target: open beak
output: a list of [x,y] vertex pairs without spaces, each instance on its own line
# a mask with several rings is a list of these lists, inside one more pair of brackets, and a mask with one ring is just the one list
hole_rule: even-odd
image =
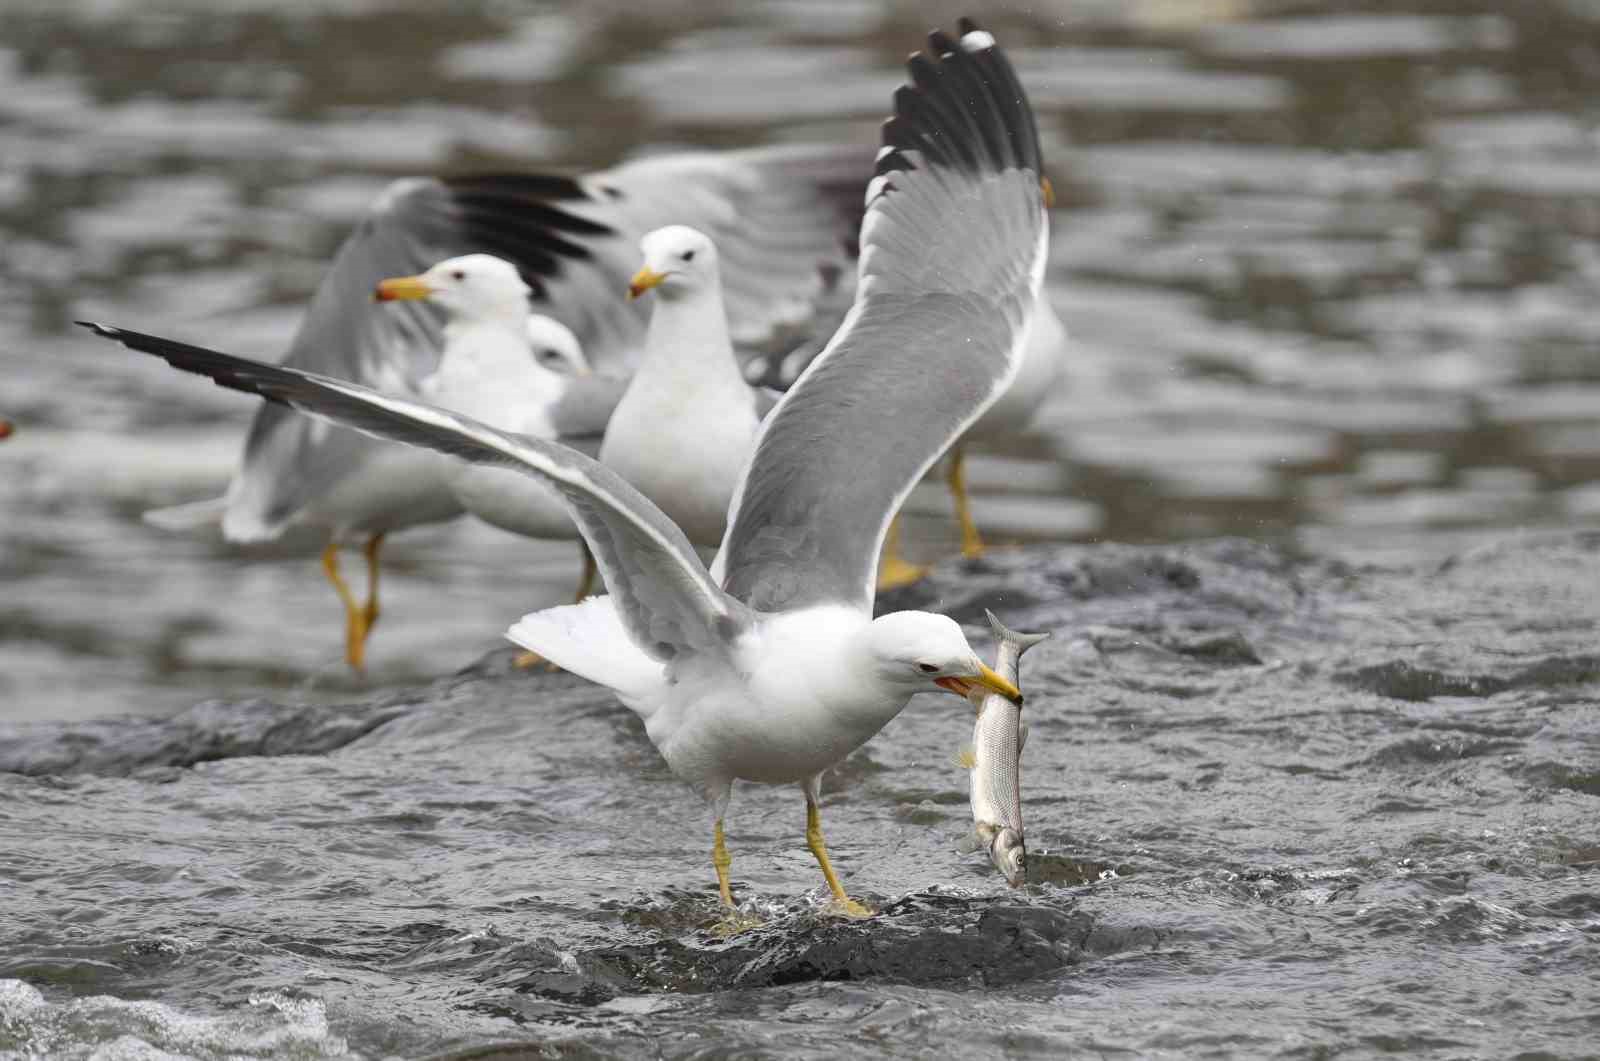
[[418,300],[427,298],[435,290],[420,276],[409,276],[381,280],[378,284],[374,294],[375,301],[408,300]]
[[1021,691],[1010,681],[986,665],[979,663],[979,672],[971,676],[949,676],[935,679],[935,684],[959,696],[966,697],[974,688],[983,688],[1001,695],[1015,703],[1021,704],[1023,697]]
[[630,280],[629,289],[629,299],[636,299],[646,292],[662,283],[666,278],[667,274],[658,272],[646,266],[639,269]]

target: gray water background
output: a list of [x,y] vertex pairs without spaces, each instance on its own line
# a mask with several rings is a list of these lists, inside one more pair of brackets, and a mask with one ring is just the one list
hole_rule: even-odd
[[[532,1041],[578,1056],[787,1052],[1327,1056],[1400,1050],[1452,1056],[1589,1056],[1599,1032],[1595,639],[1600,503],[1600,344],[1597,339],[1600,11],[1582,2],[1376,4],[1108,1],[978,11],[1008,46],[1038,109],[1057,194],[1048,292],[1074,337],[1068,381],[1024,440],[972,462],[979,521],[999,543],[1064,542],[946,568],[913,602],[1059,630],[1024,671],[1039,708],[1023,780],[1038,881],[1019,896],[951,847],[965,817],[964,780],[947,764],[965,724],[948,702],[925,698],[828,781],[827,822],[846,879],[892,913],[864,927],[815,921],[819,882],[799,838],[795,792],[741,789],[731,825],[736,879],[775,925],[721,946],[697,929],[713,912],[702,815],[622,710],[570,679],[503,675],[503,654],[461,679],[515,616],[570,593],[572,547],[526,544],[464,522],[395,538],[368,676],[340,664],[339,609],[302,542],[252,554],[143,527],[141,509],[214,494],[230,472],[251,403],[87,339],[69,321],[89,316],[271,358],[281,352],[329,254],[386,181],[412,173],[598,167],[642,151],[870,136],[919,34],[968,8],[853,2],[665,5],[11,3],[0,12],[0,411],[19,427],[0,447],[0,813],[0,1050],[44,1056],[414,1055]],[[913,548],[931,560],[954,546],[941,490],[914,495]]]

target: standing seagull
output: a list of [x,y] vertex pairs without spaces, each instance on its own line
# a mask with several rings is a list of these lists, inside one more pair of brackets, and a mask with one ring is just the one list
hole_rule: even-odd
[[734,780],[800,784],[807,803],[807,840],[834,897],[848,914],[866,913],[845,895],[828,857],[817,812],[821,773],[873,737],[917,692],[935,686],[960,696],[979,686],[1019,700],[1017,687],[979,661],[956,622],[929,612],[900,612],[872,619],[875,563],[892,515],[920,477],[1012,382],[1043,273],[1048,235],[1033,114],[1012,70],[990,35],[963,19],[959,43],[938,31],[908,63],[914,82],[897,90],[862,225],[858,293],[844,325],[764,423],[720,552],[709,574],[678,527],[614,472],[556,443],[508,435],[454,414],[323,377],[94,325],[99,334],[161,355],[175,366],[371,433],[478,461],[509,465],[546,480],[567,499],[612,595],[526,615],[510,632],[511,639],[613,690],[637,714],[672,770],[706,798],[713,813],[713,859],[723,903],[734,909],[723,823]]
[[[426,300],[446,311],[439,368],[420,385],[422,398],[504,431],[552,439],[593,452],[624,389],[623,381],[592,374],[575,335],[561,322],[529,311],[529,288],[512,264],[489,254],[473,254],[441,261],[420,275],[385,279],[376,286],[379,301]],[[564,502],[544,485],[509,470],[458,461],[448,487],[464,510],[492,525],[531,539],[580,539]],[[584,571],[575,599],[587,597],[596,571],[592,557],[584,546]],[[375,619],[376,599],[369,602]]]
[[647,234],[641,242],[643,264],[630,281],[630,295],[635,298],[653,290],[656,300],[647,330],[643,358],[607,427],[599,458],[649,498],[697,545],[713,549],[722,543],[729,507],[757,437],[761,418],[774,404],[742,377],[729,334],[715,244],[703,233],[685,226],[669,226]]

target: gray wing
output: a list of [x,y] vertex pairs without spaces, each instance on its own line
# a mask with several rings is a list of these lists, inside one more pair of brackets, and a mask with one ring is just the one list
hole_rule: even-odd
[[664,662],[687,654],[714,653],[726,658],[731,641],[748,627],[749,611],[717,588],[682,532],[635,488],[593,459],[555,442],[506,433],[436,407],[290,367],[276,366],[114,327],[80,322],[101,336],[165,359],[174,367],[208,377],[220,384],[383,439],[431,449],[476,463],[509,466],[543,481],[563,497],[597,562],[630,637],[651,657]]
[[[591,363],[603,370],[632,369],[642,348],[649,306],[626,300],[627,281],[639,266],[639,239],[665,224],[684,224],[704,231],[718,247],[730,333],[743,362],[757,357],[776,365],[784,355],[809,343],[814,350],[833,333],[853,295],[857,229],[862,212],[862,192],[873,173],[872,147],[771,146],[731,152],[675,154],[640,159],[579,179],[586,198],[562,204],[566,211],[608,230],[608,236],[583,240],[583,257],[569,257],[536,298],[543,311],[561,320],[577,334]],[[766,379],[771,372],[758,369],[751,374]]]
[[627,388],[627,381],[607,376],[585,375],[570,379],[561,394],[547,412],[556,433],[564,439],[571,437],[600,437]]
[[[385,277],[419,272],[459,248],[461,212],[444,183],[419,178],[393,183],[342,247],[319,288],[283,362],[388,390],[409,390],[437,366],[442,321],[437,311],[419,300],[376,308],[371,297],[375,284]],[[247,434],[239,473],[229,491],[225,524],[232,538],[273,537],[296,513],[360,463],[376,443],[351,432],[322,430],[282,405],[267,404],[258,411]]]
[[1019,368],[1029,317],[1043,273],[1047,233],[1038,143],[1031,110],[1008,62],[988,34],[964,20],[959,44],[940,32],[929,36],[931,55],[915,54],[908,63],[913,83],[898,89],[863,222],[857,299],[839,332],[764,422],[716,567],[729,593],[760,612],[839,602],[871,612],[878,555],[891,517],[925,471],[1005,389]]
[[[409,392],[437,366],[442,318],[423,301],[375,305],[369,297],[378,279],[418,272],[441,259],[471,252],[489,252],[516,263],[533,292],[533,305],[574,329],[592,365],[619,371],[630,368],[642,343],[646,308],[626,301],[627,280],[638,266],[638,242],[646,232],[668,223],[700,227],[717,240],[724,262],[735,264],[726,300],[734,335],[748,355],[775,355],[751,373],[769,379],[786,364],[776,356],[831,334],[853,288],[854,232],[860,213],[860,191],[871,173],[871,153],[848,147],[779,147],[645,159],[582,178],[530,174],[399,180],[388,189],[338,252],[283,363],[396,393]],[[227,523],[237,537],[272,537],[300,510],[361,462],[375,442],[348,432],[318,430],[283,406],[268,405],[259,412],[248,433],[239,476],[230,490]]]

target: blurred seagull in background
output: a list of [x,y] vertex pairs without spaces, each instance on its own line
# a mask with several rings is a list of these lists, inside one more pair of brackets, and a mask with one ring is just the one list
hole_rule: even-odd
[[[870,147],[780,147],[647,158],[581,177],[525,175],[406,179],[392,183],[344,245],[324,278],[283,363],[395,393],[416,396],[440,362],[446,315],[434,299],[410,299],[375,307],[370,296],[379,281],[420,271],[443,259],[481,251],[515,264],[534,308],[570,329],[599,374],[625,377],[642,356],[645,328],[644,312],[625,297],[640,237],[663,224],[681,219],[717,236],[737,270],[725,293],[730,335],[750,376],[781,380],[782,356],[799,350],[803,360],[821,346],[849,305],[861,190],[872,171]],[[463,511],[459,468],[424,450],[395,446],[300,416],[282,405],[267,403],[258,411],[246,437],[239,469],[223,497],[152,511],[146,521],[172,531],[219,523],[225,539],[241,543],[273,541],[295,526],[318,527],[328,534],[322,568],[346,607],[346,661],[359,671],[377,609],[379,556],[386,533],[456,517]],[[367,602],[359,607],[339,573],[337,549],[344,542],[360,543],[370,572]]]
[[655,304],[649,320],[642,359],[607,427],[598,458],[655,503],[696,545],[713,549],[722,543],[729,507],[755,443],[761,419],[775,405],[777,394],[750,386],[741,373],[729,334],[715,244],[705,234],[681,224],[652,231],[641,242],[643,264],[630,280],[629,293],[633,299],[654,291]]
[[[446,259],[418,276],[384,279],[376,287],[378,301],[426,300],[445,309],[440,366],[419,386],[423,399],[507,432],[553,439],[593,453],[624,390],[624,381],[592,374],[575,334],[558,320],[529,312],[529,289],[513,264],[484,253]],[[448,485],[457,502],[469,513],[494,526],[532,539],[581,540],[564,503],[544,485],[516,472],[459,461]],[[593,557],[584,546],[584,571],[574,600],[587,596],[596,573]]]
[[734,780],[799,784],[807,802],[807,841],[841,910],[865,914],[840,885],[823,842],[818,807],[821,773],[872,737],[919,691],[936,687],[960,696],[981,687],[1018,700],[1018,688],[979,660],[956,622],[925,611],[872,616],[878,553],[898,506],[920,478],[1014,382],[1020,370],[1045,266],[1048,226],[1033,113],[1009,63],[988,33],[963,19],[959,42],[938,31],[908,63],[913,82],[898,89],[866,200],[856,296],[844,324],[766,419],[730,515],[729,531],[709,573],[680,529],[614,471],[556,442],[508,434],[457,414],[324,376],[91,324],[92,330],[232,387],[380,436],[483,463],[515,467],[559,491],[595,556],[611,595],[528,614],[509,631],[512,640],[614,690],[639,716],[670,768],[709,801],[713,826],[713,862],[730,929],[742,925],[731,890],[723,823]]

